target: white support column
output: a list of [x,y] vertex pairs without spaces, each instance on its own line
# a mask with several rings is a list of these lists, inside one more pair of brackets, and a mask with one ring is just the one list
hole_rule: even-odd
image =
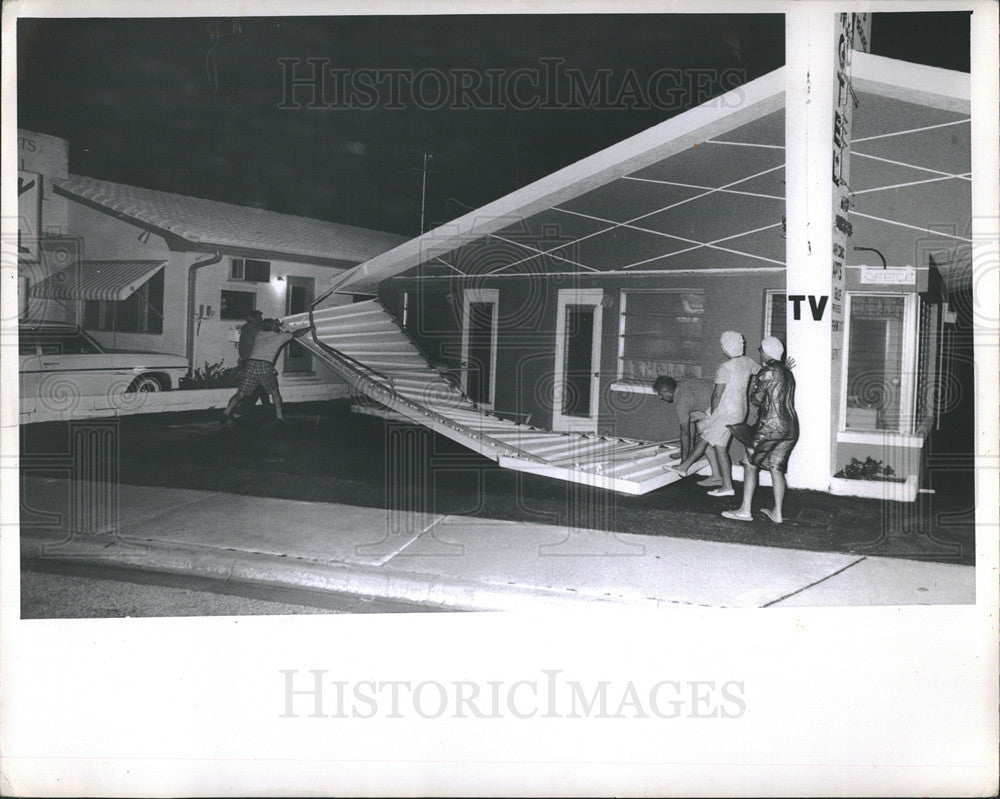
[[833,110],[836,75],[835,13],[829,9],[802,3],[786,9],[786,223],[787,297],[801,296],[828,297],[821,321],[814,320],[808,300],[800,303],[800,319],[794,319],[794,305],[790,301],[787,308],[788,354],[796,359],[796,406],[800,423],[800,437],[789,462],[788,479],[790,486],[827,491],[830,485],[836,403],[831,355],[833,343],[830,302],[833,298],[832,253],[832,209],[834,201],[832,175]]

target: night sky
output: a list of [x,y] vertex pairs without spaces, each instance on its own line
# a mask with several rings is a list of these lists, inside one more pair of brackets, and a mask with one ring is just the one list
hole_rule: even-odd
[[[18,126],[70,141],[70,170],[76,174],[410,235],[419,233],[422,154],[434,156],[427,177],[427,224],[447,221],[784,63],[784,20],[776,15],[622,15],[143,19],[20,20],[18,30]],[[964,71],[969,69],[969,14],[882,14],[874,17],[871,48],[877,54]],[[312,74],[311,58],[323,79],[286,97],[288,77]]]

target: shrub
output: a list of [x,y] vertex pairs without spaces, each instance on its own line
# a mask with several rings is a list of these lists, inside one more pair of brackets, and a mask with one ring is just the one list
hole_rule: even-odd
[[224,367],[224,361],[210,364],[206,361],[203,367],[196,367],[191,375],[181,378],[178,385],[179,389],[193,389],[236,388],[239,383],[238,367]]
[[884,480],[902,482],[903,478],[897,477],[891,466],[886,465],[881,461],[868,456],[864,461],[854,458],[842,469],[833,476],[840,478],[864,480]]

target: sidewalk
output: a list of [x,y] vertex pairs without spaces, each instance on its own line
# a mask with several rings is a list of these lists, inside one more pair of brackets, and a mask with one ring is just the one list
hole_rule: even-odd
[[975,601],[975,568],[968,566],[620,533],[446,515],[388,512],[382,509],[171,488],[119,485],[117,520],[97,527],[94,533],[67,538],[71,483],[59,478],[28,477],[33,508],[22,509],[21,558],[102,563],[236,581],[329,590],[469,610],[509,610],[586,603],[657,607],[684,606],[729,607],[963,604]]

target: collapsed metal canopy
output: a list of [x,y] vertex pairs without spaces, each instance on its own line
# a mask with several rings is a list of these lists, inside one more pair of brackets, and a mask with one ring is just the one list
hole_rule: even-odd
[[315,322],[315,337],[305,336],[297,340],[358,390],[403,418],[429,428],[497,462],[502,467],[629,494],[642,494],[681,479],[678,472],[666,468],[677,460],[678,447],[658,442],[644,442],[608,435],[556,432],[514,422],[495,412],[479,407],[433,368],[378,300],[323,308],[284,319],[291,330]]

